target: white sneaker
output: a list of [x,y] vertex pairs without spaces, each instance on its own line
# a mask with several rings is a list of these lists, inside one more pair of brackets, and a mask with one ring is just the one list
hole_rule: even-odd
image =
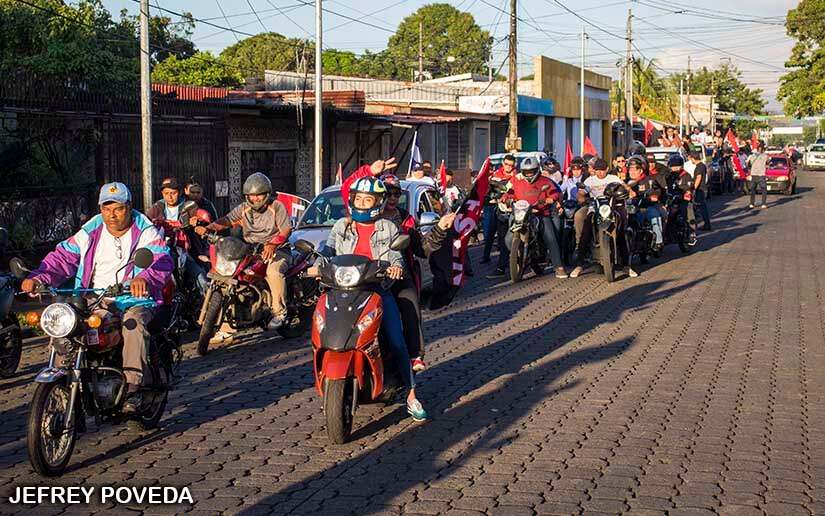
[[749,209],[753,209],[755,207],[754,204],[749,204]]
[[570,278],[577,278],[583,271],[583,270],[581,266],[576,266],[571,272],[569,275]]
[[218,331],[209,341],[210,344],[214,344],[231,343],[234,339],[234,334],[228,332]]
[[640,275],[631,267],[627,267],[625,271],[629,277],[634,278],[638,277]]

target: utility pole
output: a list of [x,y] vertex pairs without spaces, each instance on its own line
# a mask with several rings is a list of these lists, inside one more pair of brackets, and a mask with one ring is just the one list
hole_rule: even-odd
[[419,22],[419,51],[418,55],[419,65],[419,82],[423,82],[424,59],[423,48],[423,18]]
[[323,123],[322,84],[322,0],[315,0],[315,32],[315,84],[314,141],[314,192],[317,196],[322,191],[323,167]]
[[626,94],[625,92],[626,100],[625,101],[626,107],[626,145],[625,149],[628,150],[634,141],[633,120],[633,66],[632,43],[632,9],[628,8],[627,33],[625,81]]
[[584,155],[585,129],[585,116],[584,112],[585,106],[585,55],[586,49],[585,42],[586,38],[585,27],[586,26],[582,25],[581,36],[581,58],[580,81],[580,150],[579,154]]
[[711,131],[712,135],[715,135],[716,126],[715,125],[715,92],[715,76],[711,76],[712,81],[710,105],[710,119]]
[[148,0],[141,0],[140,7],[140,64],[141,86],[141,127],[143,210],[147,212],[153,204],[152,194],[153,188],[151,142],[151,128],[152,124],[151,105],[151,88],[149,34],[149,5]]
[[518,136],[517,97],[517,84],[518,80],[517,75],[517,0],[510,0],[510,23],[509,46],[509,134],[505,145],[508,151],[517,151],[521,149],[521,140]]
[[687,81],[687,131],[688,137],[691,132],[691,80],[692,76],[691,67],[691,56],[688,56]]
[[679,105],[679,133],[680,139],[683,135],[684,121],[684,79],[680,79]]

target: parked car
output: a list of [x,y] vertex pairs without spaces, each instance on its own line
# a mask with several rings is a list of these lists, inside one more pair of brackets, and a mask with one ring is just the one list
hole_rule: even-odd
[[[314,198],[302,215],[291,235],[290,242],[294,243],[300,239],[308,241],[318,248],[321,244],[326,242],[329,232],[337,220],[345,216],[345,208],[340,185],[335,185],[327,188]],[[400,181],[404,194],[400,200],[399,205],[413,215],[423,232],[429,231],[439,218],[441,198],[436,188],[427,183],[416,181]],[[411,211],[410,206],[416,208]]]
[[[516,159],[517,163],[518,167],[524,159],[529,156],[535,157],[540,162],[548,156],[545,152],[535,151],[524,151],[512,153]],[[499,153],[490,155],[489,160],[493,171],[502,165],[505,156],[511,153]]]
[[680,147],[648,147],[646,150],[648,160],[653,159],[657,163],[666,166],[670,157],[675,154],[679,154]]
[[767,192],[780,192],[789,195],[796,193],[796,168],[792,161],[784,154],[776,154],[771,156],[770,154],[766,170],[767,188]]
[[807,169],[825,169],[825,142],[822,143],[817,143],[810,146],[804,156],[804,167]]

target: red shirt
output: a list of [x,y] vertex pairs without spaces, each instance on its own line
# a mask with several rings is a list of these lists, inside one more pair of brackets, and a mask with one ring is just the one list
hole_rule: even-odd
[[532,183],[525,178],[522,174],[517,174],[510,182],[510,187],[507,196],[515,201],[524,200],[535,206],[541,200],[544,204],[536,207],[541,216],[549,216],[551,205],[559,199],[560,194],[555,184],[547,177],[541,176]]
[[367,224],[355,223],[357,238],[356,245],[354,249],[353,254],[366,257],[370,259],[373,259],[371,247],[371,236],[373,235],[375,228],[375,224]]

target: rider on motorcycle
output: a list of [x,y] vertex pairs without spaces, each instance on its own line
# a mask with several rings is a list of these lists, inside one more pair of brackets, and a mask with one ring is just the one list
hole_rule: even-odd
[[[169,279],[173,266],[164,240],[163,231],[152,224],[150,219],[132,208],[130,191],[123,183],[114,182],[103,185],[99,197],[100,214],[93,217],[75,234],[59,244],[22,283],[21,290],[28,293],[34,292],[42,285],[59,286],[73,277],[75,288],[107,288],[122,282],[128,284],[129,293],[117,297],[108,309],[122,313],[123,368],[127,383],[127,397],[124,407],[124,413],[138,412],[143,404],[143,395],[140,389],[148,365],[147,356],[150,336],[148,328],[156,306],[163,303],[163,288]],[[153,252],[155,262],[149,267],[139,271],[128,262],[137,248],[146,248]]]
[[[494,272],[486,277],[490,279],[503,278],[509,259],[509,249],[504,240],[509,232],[509,218],[511,210],[507,204],[501,202],[501,196],[506,190],[506,186],[517,172],[515,157],[511,153],[504,156],[502,165],[490,176],[489,181],[488,203],[485,207],[485,220],[487,210],[493,210],[492,224],[495,229],[491,234],[495,233],[497,240],[499,252],[498,264]],[[489,256],[493,244],[492,237],[487,241],[487,232],[485,232],[485,246],[483,264]]]
[[[390,249],[390,244],[399,232],[395,224],[382,216],[386,197],[386,188],[383,182],[375,177],[365,177],[354,182],[350,188],[348,201],[349,215],[337,221],[330,232],[325,249],[327,253],[333,252],[338,255],[352,254],[389,261],[391,265],[386,271],[388,278],[398,281],[404,277],[404,257],[400,252]],[[383,316],[381,325],[404,382],[409,389],[407,400],[407,411],[417,421],[426,420],[427,414],[415,393],[415,381],[405,339],[401,316],[398,305],[390,289],[382,289],[380,293],[383,305]]]
[[[237,206],[226,215],[207,226],[199,226],[194,230],[201,236],[209,232],[215,232],[240,225],[243,233],[243,240],[252,244],[262,244],[261,258],[267,263],[266,280],[269,287],[272,301],[271,309],[273,316],[266,329],[277,330],[284,323],[287,315],[286,300],[286,282],[285,275],[288,264],[288,256],[284,253],[276,253],[279,247],[288,241],[292,229],[288,214],[282,203],[273,199],[270,179],[263,173],[258,172],[249,176],[244,183],[243,190],[245,202]],[[225,327],[218,332],[213,340],[224,341],[231,337]]]
[[552,157],[545,157],[542,161],[542,175],[554,181],[557,185],[561,184],[564,178],[561,169],[560,165],[556,159]]
[[[578,190],[579,203],[583,205],[575,214],[575,222],[577,246],[576,250],[577,260],[576,266],[571,273],[569,277],[576,278],[582,273],[585,262],[585,257],[591,242],[593,229],[593,214],[592,207],[586,203],[587,197],[597,198],[602,196],[607,186],[614,183],[622,184],[628,191],[629,197],[634,198],[637,194],[616,176],[608,173],[608,163],[601,158],[597,158],[593,165],[594,173],[584,181],[584,188]],[[625,272],[631,277],[639,276],[630,266],[624,227],[627,213],[622,209],[615,209],[619,226],[617,244],[620,264],[625,267]]]
[[691,227],[691,237],[689,245],[696,245],[696,225],[692,202],[694,193],[694,182],[693,178],[684,168],[684,158],[677,154],[673,154],[668,161],[668,166],[671,171],[669,179],[668,191],[673,195],[678,196],[686,202],[679,203],[679,208],[682,215],[688,222]]
[[[193,219],[197,220],[195,209],[188,213],[180,213],[183,205],[178,181],[174,178],[164,178],[161,184],[161,191],[162,199],[158,200],[146,213],[147,217],[157,226],[164,229],[166,235],[174,234],[172,230],[182,227],[181,220]],[[201,292],[205,292],[208,285],[208,279],[203,268],[194,257],[196,253],[189,254],[190,249],[195,242],[194,235],[188,232],[178,232],[178,238],[170,245],[175,245],[184,250],[184,277],[188,285],[197,285]]]
[[656,251],[660,251],[664,244],[663,236],[661,203],[663,191],[658,182],[645,173],[646,165],[646,159],[641,156],[630,156],[627,160],[627,167],[631,180],[628,184],[638,195],[641,208],[648,208],[643,213],[640,209],[636,216],[640,218],[644,217],[650,222],[655,238]]
[[551,210],[555,209],[560,198],[560,191],[554,182],[540,173],[538,159],[528,155],[521,163],[520,172],[511,179],[507,186],[507,192],[502,198],[502,202],[513,202],[524,200],[528,202],[541,220],[542,224],[541,236],[549,254],[551,263],[555,268],[555,277],[567,279],[568,275],[563,266],[560,248],[551,215]]

